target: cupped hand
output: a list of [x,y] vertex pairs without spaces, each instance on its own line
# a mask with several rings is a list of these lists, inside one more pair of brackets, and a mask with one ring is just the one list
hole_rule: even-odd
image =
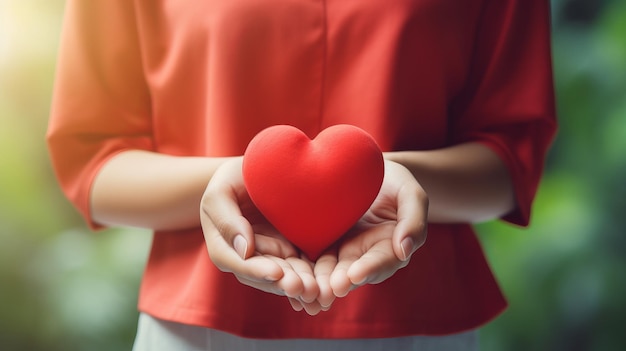
[[[407,265],[412,254],[426,241],[427,232],[428,196],[407,168],[397,163],[385,160],[385,175],[379,194],[368,210],[337,245],[337,247],[325,254],[318,260],[314,269],[319,286],[329,286],[336,297],[345,297],[352,289],[365,284],[376,284],[382,282]],[[318,272],[324,273],[323,278]]]
[[269,293],[288,297],[293,308],[298,311],[303,310],[310,314],[316,314],[325,309],[318,301],[320,290],[314,272],[314,264],[303,255],[266,220],[253,204],[245,188],[241,171],[242,157],[227,161],[215,172],[203,195],[200,208],[201,222],[207,248],[212,261],[221,271],[232,273],[241,283]]

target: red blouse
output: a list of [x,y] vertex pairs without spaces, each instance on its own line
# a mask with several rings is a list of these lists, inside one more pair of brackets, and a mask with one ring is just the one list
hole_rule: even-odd
[[[69,0],[67,7],[48,137],[50,153],[62,188],[94,228],[89,211],[89,193],[95,174],[111,156],[125,149],[144,149],[172,155],[220,156],[241,155],[255,133],[273,124],[293,124],[312,136],[327,126],[346,122],[369,131],[384,151],[434,149],[469,141],[483,142],[502,157],[513,178],[519,207],[504,219],[522,226],[528,223],[531,203],[541,175],[545,153],[556,129],[552,81],[548,0],[226,0],[115,0],[97,1]],[[409,265],[384,283],[362,287],[334,303],[332,310],[314,317],[293,311],[285,298],[267,294],[240,284],[231,274],[222,273],[213,266],[207,253],[201,229],[156,233],[140,291],[139,310],[163,319],[214,328],[247,337],[268,338],[358,338],[451,333],[478,327],[498,315],[506,305],[471,227],[465,224],[430,225],[428,242],[414,255]]]

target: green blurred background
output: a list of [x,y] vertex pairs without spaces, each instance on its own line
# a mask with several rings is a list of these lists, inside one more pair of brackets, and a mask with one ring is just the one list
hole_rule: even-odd
[[[626,0],[553,0],[553,45],[560,125],[560,131],[549,158],[545,178],[537,197],[532,225],[526,231],[498,222],[481,224],[478,228],[487,253],[511,305],[507,312],[481,331],[482,350],[626,350],[626,106]],[[130,350],[136,326],[136,292],[150,240],[148,232],[139,230],[109,230],[95,234],[90,232],[59,191],[51,170],[44,143],[64,2],[60,0],[0,0],[0,350]]]

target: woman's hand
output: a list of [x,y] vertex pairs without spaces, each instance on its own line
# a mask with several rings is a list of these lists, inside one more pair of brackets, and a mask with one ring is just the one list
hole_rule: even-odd
[[369,209],[359,221],[336,246],[318,260],[314,269],[319,286],[329,286],[336,297],[346,296],[353,288],[366,284],[376,284],[382,282],[407,265],[411,256],[426,241],[428,201],[427,195],[411,173],[403,165],[390,161],[385,161],[385,171],[384,180],[379,194]]
[[209,255],[216,266],[222,271],[233,273],[241,283],[269,293],[288,297],[293,308],[299,311],[303,309],[310,314],[318,314],[324,307],[317,301],[320,290],[314,275],[314,264],[308,260],[266,220],[253,204],[245,188],[241,171],[242,158],[237,158],[226,162],[218,168],[208,185],[202,198],[200,212],[201,222]]
[[203,195],[200,214],[207,247],[212,260],[221,271],[233,273],[240,282],[263,291],[287,297],[295,311],[303,310],[312,315],[329,309],[336,298],[346,296],[351,289],[364,284],[376,284],[385,280],[407,264],[412,253],[423,244],[426,238],[426,225],[428,202],[426,194],[409,171],[397,163],[386,161],[384,181],[378,196],[368,211],[340,242],[312,263],[303,255],[264,218],[251,201],[245,189],[241,172],[241,157],[225,163],[217,170]]

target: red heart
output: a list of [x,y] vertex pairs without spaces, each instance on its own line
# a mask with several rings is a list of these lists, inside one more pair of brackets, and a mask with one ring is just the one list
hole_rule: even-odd
[[313,140],[293,126],[278,125],[267,128],[255,136],[246,149],[243,161],[243,170],[244,183],[253,202],[265,217],[288,239],[311,259],[316,260],[321,253],[345,233],[368,209],[379,192],[383,180],[384,164],[382,153],[373,138],[362,129],[349,125],[335,125],[324,130]]

